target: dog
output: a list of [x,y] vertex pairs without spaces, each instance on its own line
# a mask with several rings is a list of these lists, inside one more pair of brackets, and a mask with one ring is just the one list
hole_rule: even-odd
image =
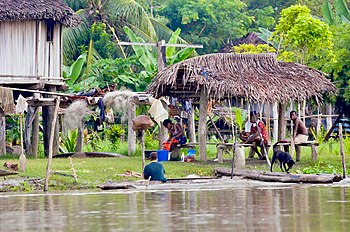
[[[283,172],[289,173],[289,171],[293,166],[295,163],[295,162],[292,158],[292,156],[288,153],[283,151],[277,150],[277,146],[279,142],[278,142],[273,145],[273,155],[271,163],[270,171],[273,172],[273,165],[276,160],[278,160],[280,164],[280,168],[282,171]],[[286,163],[288,167],[287,169],[286,167]],[[283,169],[284,167],[284,171]]]

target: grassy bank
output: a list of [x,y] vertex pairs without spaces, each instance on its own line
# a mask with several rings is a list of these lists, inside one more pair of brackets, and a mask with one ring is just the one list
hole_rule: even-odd
[[[128,171],[142,173],[141,166],[141,157],[139,149],[133,157],[111,158],[73,158],[73,164],[78,177],[77,184],[72,176],[64,176],[56,174],[51,176],[50,183],[50,190],[87,189],[95,189],[96,185],[104,183],[107,181],[134,181],[140,179],[132,176],[122,176]],[[302,154],[301,161],[292,169],[292,173],[337,173],[342,174],[341,162],[341,158],[339,154],[339,144],[332,142],[318,146],[319,156],[317,163],[311,160],[311,152],[309,148],[302,148]],[[180,178],[185,177],[191,174],[196,174],[202,176],[213,176],[215,167],[225,167],[230,168],[231,164],[230,160],[232,156],[226,153],[223,158],[227,160],[223,165],[212,161],[215,157],[216,150],[215,146],[208,146],[207,151],[207,157],[209,162],[206,163],[197,161],[193,163],[169,162],[163,162],[166,172],[166,178]],[[17,176],[8,177],[8,179],[13,178],[44,178],[47,162],[47,158],[32,159],[28,157],[27,169],[25,173],[21,173]],[[68,159],[54,159],[52,163],[52,171],[63,174],[72,175],[72,171],[70,163]],[[246,169],[263,170],[268,170],[268,166],[266,162],[247,162]],[[1,156],[0,162],[9,161],[13,163],[18,163],[18,157],[14,156]],[[126,154],[127,150],[124,145],[117,149],[111,150],[116,153]],[[347,165],[348,175],[350,169],[349,152],[345,150]],[[26,185],[22,188],[15,188],[11,190],[33,190],[34,187]],[[280,172],[279,165],[275,163],[274,171]],[[270,157],[273,155],[270,150]],[[186,153],[187,149],[182,152]],[[245,152],[248,153],[248,148]]]

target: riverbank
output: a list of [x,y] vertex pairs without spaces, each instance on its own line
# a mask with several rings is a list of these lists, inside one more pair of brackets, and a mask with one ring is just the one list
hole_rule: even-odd
[[[140,175],[142,173],[141,164],[141,157],[135,157],[103,158],[73,158],[73,166],[77,175],[77,182],[73,177],[73,172],[69,160],[65,158],[57,159],[53,159],[52,166],[53,174],[50,179],[49,186],[49,191],[64,190],[70,190],[97,189],[97,186],[107,182],[131,182],[141,180]],[[44,182],[47,159],[27,159],[27,169],[25,173],[21,172],[15,176],[10,176],[5,180],[1,177],[0,184],[0,191],[42,191]],[[166,172],[166,178],[184,178],[190,175],[196,175],[202,177],[214,177],[214,169],[220,167],[227,168],[231,168],[231,163],[228,158],[223,164],[211,161],[205,163],[197,161],[196,162],[184,163],[176,161],[170,162],[163,162]],[[336,173],[340,174],[342,173],[340,157],[332,155],[320,157],[319,162],[313,162],[307,157],[303,158],[298,164],[293,167],[291,173],[321,174],[325,173],[332,174]],[[245,168],[249,170],[257,170],[268,171],[268,166],[266,162],[255,159],[247,159]],[[8,161],[12,163],[18,163],[17,157],[2,157],[0,162],[4,163]],[[279,172],[279,165],[275,164],[274,171]],[[346,170],[350,170],[349,164]]]

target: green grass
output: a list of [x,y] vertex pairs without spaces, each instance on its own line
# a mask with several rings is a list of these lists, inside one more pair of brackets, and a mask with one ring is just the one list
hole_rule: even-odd
[[[111,181],[121,182],[124,181],[134,181],[140,179],[136,177],[127,177],[119,175],[129,171],[142,173],[141,164],[141,150],[139,145],[136,152],[131,157],[115,158],[73,158],[73,162],[78,178],[77,184],[71,176],[52,175],[50,179],[50,190],[90,189],[96,189],[96,185]],[[318,148],[318,161],[314,163],[311,159],[311,149],[308,147],[302,147],[301,157],[301,161],[292,169],[292,173],[335,173],[342,174],[341,161],[341,157],[339,153],[339,142],[332,141],[322,144]],[[232,153],[229,154],[225,153],[223,158],[229,161],[221,164],[210,162],[206,163],[197,161],[193,163],[171,162],[163,162],[166,172],[166,178],[181,178],[191,174],[196,174],[202,176],[213,176],[215,167],[225,167],[230,168]],[[25,173],[20,172],[19,177],[40,178],[44,178],[47,162],[47,158],[41,158],[37,159],[27,158],[27,169]],[[72,174],[71,166],[68,159],[53,159],[51,169],[54,171],[67,174]],[[113,152],[125,155],[127,154],[127,143],[122,143],[119,147],[114,147],[105,143],[100,145],[110,149],[104,152]],[[345,154],[347,163],[347,173],[350,174],[350,153],[349,146],[350,142],[344,141]],[[209,161],[214,159],[216,155],[216,149],[215,145],[207,145],[207,158]],[[267,163],[258,163],[260,164],[247,165],[245,169],[264,170],[269,170]],[[13,163],[18,163],[18,156],[5,155],[0,157],[0,164],[9,161]],[[25,185],[23,188],[15,188],[11,190],[27,190],[29,191],[33,189]],[[275,163],[274,170],[279,172],[279,165]],[[187,153],[187,149],[182,149],[181,152]],[[245,149],[246,158],[248,155],[248,149]],[[270,160],[272,155],[272,149],[270,149]],[[10,178],[18,178],[18,176],[11,176]],[[43,157],[42,153],[39,157]]]

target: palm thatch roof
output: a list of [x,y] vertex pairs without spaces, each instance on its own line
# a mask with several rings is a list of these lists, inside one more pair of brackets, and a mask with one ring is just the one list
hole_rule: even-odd
[[34,20],[43,20],[52,19],[60,22],[65,26],[72,27],[78,25],[80,22],[80,18],[74,13],[72,9],[67,6],[62,0],[0,0],[0,21],[11,21]]
[[147,92],[152,93],[157,97],[166,96],[182,96],[199,95],[200,90],[205,86],[211,99],[222,99],[230,97],[246,98],[254,102],[260,102],[264,101],[285,103],[292,100],[299,101],[315,97],[322,99],[322,94],[326,92],[336,92],[336,87],[320,71],[300,64],[282,62],[276,61],[276,54],[240,54],[221,53],[200,56],[186,60],[168,67],[158,73],[148,88]]

